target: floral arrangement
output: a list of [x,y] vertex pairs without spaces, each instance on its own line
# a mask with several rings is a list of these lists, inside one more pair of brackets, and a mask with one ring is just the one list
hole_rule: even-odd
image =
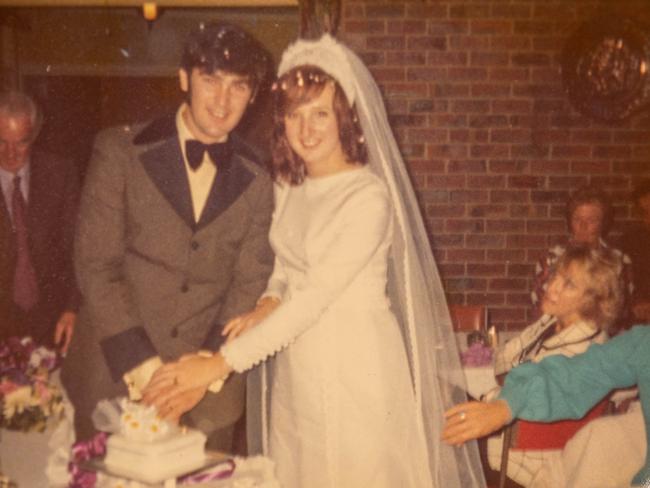
[[49,383],[49,374],[58,366],[59,360],[55,352],[43,346],[39,346],[29,337],[21,338],[11,337],[0,342],[0,427],[25,432],[41,432],[45,430],[49,421],[58,421],[63,413],[62,394],[59,388]]
[[464,366],[475,367],[486,366],[492,364],[493,352],[492,348],[480,342],[475,342],[465,351],[461,352],[461,361]]

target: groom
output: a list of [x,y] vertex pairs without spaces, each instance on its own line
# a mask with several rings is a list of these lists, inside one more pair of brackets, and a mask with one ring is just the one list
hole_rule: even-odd
[[[188,96],[177,112],[142,126],[123,126],[98,134],[83,191],[75,247],[75,262],[83,299],[76,330],[61,376],[75,408],[77,438],[82,439],[94,434],[91,413],[99,399],[129,394],[136,399],[155,370],[164,362],[204,347],[213,327],[253,308],[266,283],[273,262],[268,237],[272,208],[272,184],[257,152],[233,132],[258,93],[269,72],[270,57],[258,42],[237,27],[225,24],[204,24],[188,37],[179,69],[180,87]],[[243,413],[245,378],[235,374],[217,394],[208,394],[184,421],[207,432],[211,449],[231,449],[233,425]]]

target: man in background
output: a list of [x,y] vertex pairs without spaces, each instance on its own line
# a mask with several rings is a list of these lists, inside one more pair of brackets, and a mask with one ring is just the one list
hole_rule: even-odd
[[79,190],[78,173],[74,165],[52,155],[32,150],[42,124],[42,114],[32,98],[20,91],[0,92],[0,181],[3,198],[0,213],[0,333],[2,337],[31,335],[37,343],[51,345],[56,342],[66,351],[75,326],[79,297],[75,283],[72,259],[72,249]]
[[[252,308],[265,287],[274,259],[267,239],[272,210],[272,185],[258,152],[233,132],[257,96],[270,70],[268,54],[257,41],[237,27],[226,24],[201,24],[189,37],[182,56],[179,77],[181,90],[186,93],[186,100],[175,113],[143,125],[119,127],[102,132],[97,137],[82,194],[74,260],[84,302],[79,314],[79,324],[61,375],[75,409],[75,427],[80,440],[94,433],[90,415],[99,399],[127,395],[137,399],[155,370],[163,363],[199,349],[214,349],[215,327]],[[243,413],[245,400],[245,376],[233,375],[218,393],[209,393],[183,421],[209,434],[208,448],[231,451],[234,425]]]
[[639,213],[641,221],[622,235],[621,244],[622,250],[630,256],[634,265],[632,269],[634,277],[635,288],[632,303],[632,323],[650,323],[650,179],[644,179],[637,183],[631,198]]

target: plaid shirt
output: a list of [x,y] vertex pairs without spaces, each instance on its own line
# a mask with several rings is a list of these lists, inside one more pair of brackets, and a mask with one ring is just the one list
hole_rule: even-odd
[[[605,331],[595,329],[591,324],[583,321],[575,323],[559,332],[554,334],[556,318],[545,314],[536,322],[530,325],[517,336],[510,340],[496,352],[494,365],[495,375],[503,374],[519,364],[528,361],[538,362],[548,356],[559,354],[567,356],[572,356],[583,353],[592,343],[604,343],[609,338]],[[516,482],[524,486],[528,486],[533,478],[542,467],[546,459],[552,458],[559,451],[554,449],[544,450],[511,450],[509,454],[507,476]],[[502,445],[502,435],[489,437],[488,442],[488,460],[492,469],[499,470],[501,461]],[[496,397],[498,390],[489,393],[490,398]]]

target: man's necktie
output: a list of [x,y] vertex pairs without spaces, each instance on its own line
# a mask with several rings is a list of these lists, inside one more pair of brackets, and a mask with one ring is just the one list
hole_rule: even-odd
[[189,139],[185,141],[186,156],[189,164],[192,169],[195,170],[200,166],[204,158],[205,151],[207,151],[213,163],[218,166],[228,165],[231,155],[231,149],[228,142],[221,143],[205,144],[197,140]]
[[19,307],[25,311],[29,310],[38,302],[38,288],[35,271],[31,262],[28,245],[28,236],[26,206],[20,186],[21,177],[17,176],[14,179],[14,186],[12,196],[12,211],[16,249],[16,262],[14,278],[13,295],[13,300]]

